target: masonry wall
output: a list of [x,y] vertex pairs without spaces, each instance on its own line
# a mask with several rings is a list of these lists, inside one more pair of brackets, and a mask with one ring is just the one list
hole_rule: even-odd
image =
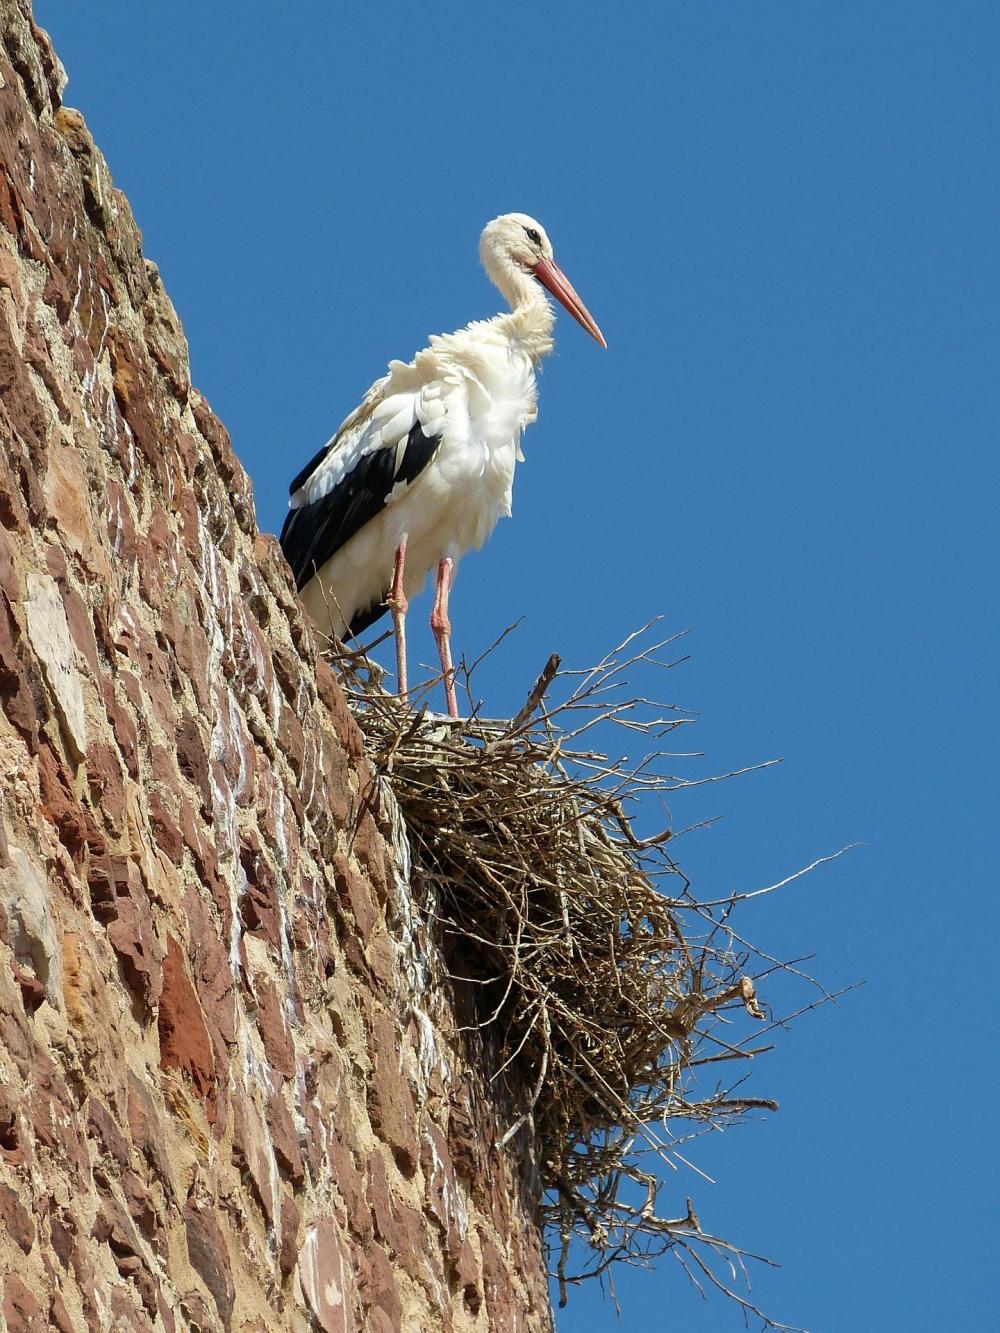
[[79,114],[61,105],[62,71],[25,0],[0,0],[0,1274],[2,1318],[8,1330],[407,1330],[549,1330],[551,1323],[538,1236],[521,1198],[516,1162],[492,1149],[498,1126],[476,1062],[466,1057],[408,881],[405,835],[364,756],[360,736],[298,606],[275,540],[257,533],[251,489],[220,423],[190,382],[185,337],[132,218]]

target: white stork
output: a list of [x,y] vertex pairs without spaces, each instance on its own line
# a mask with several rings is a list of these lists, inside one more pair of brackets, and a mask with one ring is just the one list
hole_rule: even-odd
[[396,641],[398,690],[407,695],[405,620],[409,599],[421,591],[430,570],[437,568],[431,625],[440,657],[449,715],[457,718],[448,601],[457,561],[465,551],[483,545],[501,515],[510,516],[513,477],[523,429],[537,418],[535,366],[553,347],[554,313],[542,288],[553,294],[602,347],[607,347],[599,328],[553,258],[553,249],[542,226],[528,215],[513,213],[494,218],[481,233],[480,256],[486,272],[510,305],[511,311],[431,340],[409,363],[393,361],[334,435],[290,484],[290,508],[279,539],[307,608],[322,629],[343,639],[361,633],[388,609],[392,616]]

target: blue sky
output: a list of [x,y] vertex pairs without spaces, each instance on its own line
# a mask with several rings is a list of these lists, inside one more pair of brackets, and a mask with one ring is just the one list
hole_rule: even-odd
[[[265,4],[35,0],[71,76],[66,100],[83,111],[133,209],[190,337],[193,377],[223,418],[254,481],[261,527],[280,527],[288,482],[393,356],[408,358],[427,337],[498,308],[475,259],[478,230],[496,212],[524,209],[545,222],[561,263],[609,338],[605,353],[563,316],[515,489],[515,518],[463,566],[452,605],[457,647],[472,657],[518,616],[524,623],[477,677],[491,714],[516,706],[551,650],[585,665],[655,613],[687,636],[688,661],[667,678],[670,700],[698,710],[692,777],[782,755],[782,766],[678,799],[677,824],[721,814],[719,823],[679,844],[677,856],[706,895],[766,884],[851,841],[863,847],[747,913],[743,926],[774,954],[817,953],[813,967],[831,988],[863,979],[866,987],[796,1023],[753,1074],[751,1090],[782,1102],[779,1116],[702,1142],[696,1161],[719,1181],[682,1180],[706,1223],[783,1263],[757,1278],[754,1297],[777,1317],[820,1331],[981,1329],[995,1318],[995,1015],[990,953],[997,926],[997,468],[999,9],[994,0],[795,0],[588,4]],[[737,1313],[696,1297],[673,1262],[618,1280],[623,1323],[595,1289],[573,1295],[559,1331],[738,1329]],[[434,655],[415,605],[416,656]]]

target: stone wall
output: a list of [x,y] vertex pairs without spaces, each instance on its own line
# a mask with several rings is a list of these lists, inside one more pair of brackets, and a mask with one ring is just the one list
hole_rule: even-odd
[[303,618],[275,541],[257,533],[251,489],[220,423],[190,383],[184,335],[132,218],[79,114],[61,105],[62,71],[25,0],[0,0],[0,1218],[1,1310],[8,1331],[109,1329],[546,1330],[552,1326],[539,1241],[513,1159],[495,1151],[496,1119],[436,976],[432,946],[408,892],[405,836],[364,757],[360,735]]

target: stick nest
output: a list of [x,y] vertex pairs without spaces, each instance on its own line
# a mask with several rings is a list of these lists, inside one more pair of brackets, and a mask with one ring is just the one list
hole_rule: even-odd
[[[715,1286],[773,1326],[717,1269],[720,1258],[735,1277],[746,1255],[703,1229],[689,1198],[672,1218],[657,1212],[662,1176],[644,1167],[688,1165],[682,1145],[695,1135],[776,1103],[738,1096],[713,1077],[721,1061],[745,1062],[765,1048],[751,1044],[768,1018],[757,994],[757,981],[784,966],[758,953],[736,935],[728,919],[739,893],[721,903],[699,904],[672,856],[669,826],[640,837],[634,829],[652,807],[662,821],[670,793],[699,783],[663,773],[664,739],[693,720],[688,713],[628,694],[624,673],[661,662],[658,654],[671,640],[640,649],[635,635],[590,671],[562,673],[552,657],[514,719],[449,721],[385,692],[378,667],[359,654],[333,654],[376,767],[390,783],[406,824],[419,900],[434,904],[443,954],[453,980],[470,997],[470,1026],[481,1030],[502,1104],[513,1109],[499,1144],[521,1137],[517,1147],[533,1167],[562,1303],[569,1283],[608,1272],[615,1262],[645,1263],[671,1249],[696,1284]],[[638,760],[609,756],[606,739],[616,731],[644,751]]]

